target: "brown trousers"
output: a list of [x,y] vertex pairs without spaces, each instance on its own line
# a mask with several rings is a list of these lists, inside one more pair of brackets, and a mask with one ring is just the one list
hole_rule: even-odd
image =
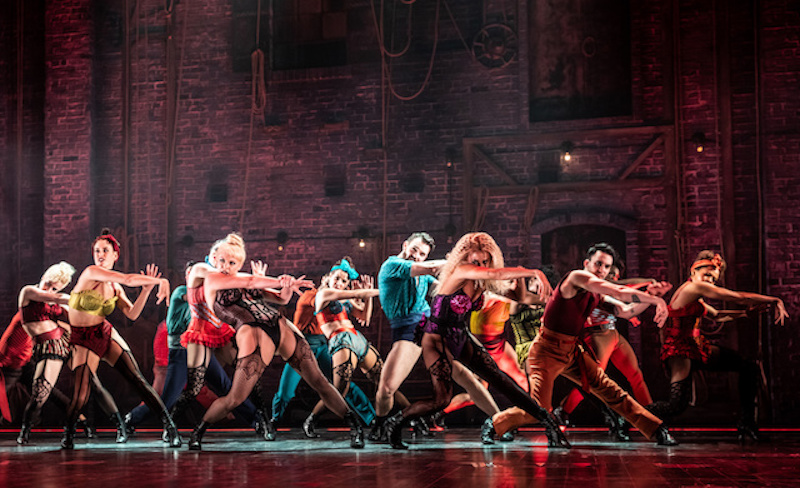
[[[579,385],[587,387],[589,391],[600,399],[634,426],[648,438],[652,438],[662,421],[643,407],[606,375],[595,359],[577,343],[577,337],[567,335],[551,331],[543,327],[531,346],[528,360],[531,397],[548,411],[552,411],[552,397],[553,383],[558,376],[562,375]],[[495,430],[500,435],[519,426],[537,422],[534,418],[516,406],[494,415]]]

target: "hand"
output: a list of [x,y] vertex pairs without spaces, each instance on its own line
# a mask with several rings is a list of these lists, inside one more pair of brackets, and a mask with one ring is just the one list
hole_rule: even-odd
[[786,310],[783,302],[780,298],[775,303],[775,323],[784,326],[784,320],[790,318]]
[[251,275],[262,277],[266,276],[268,265],[259,260],[257,261],[251,261]]
[[654,321],[659,328],[662,328],[668,318],[668,308],[666,302],[662,299],[658,297],[656,305],[656,312],[654,317]]
[[305,275],[300,276],[302,277],[296,278],[292,277],[293,281],[291,287],[294,293],[297,293],[298,295],[302,295],[304,289],[311,288],[315,287],[313,281],[305,279]]
[[367,275],[361,275],[360,280],[354,283],[358,283],[357,288],[362,289],[370,289],[374,288],[374,282],[375,284],[374,277]]
[[[146,271],[140,271],[140,274],[154,278],[160,278],[161,274],[157,265],[151,263],[146,266]],[[142,288],[145,290],[152,290],[155,286],[155,284],[145,285]]]
[[539,284],[538,285],[537,293],[542,301],[543,302],[548,302],[553,293],[553,290],[545,274],[541,270],[535,269],[534,272],[534,277]]
[[160,279],[156,296],[157,298],[157,304],[159,304],[166,299],[166,305],[169,306],[170,292],[170,285],[168,279]]
[[672,285],[668,282],[664,281],[659,282],[653,281],[646,286],[646,292],[651,295],[661,297],[663,296],[672,289]]

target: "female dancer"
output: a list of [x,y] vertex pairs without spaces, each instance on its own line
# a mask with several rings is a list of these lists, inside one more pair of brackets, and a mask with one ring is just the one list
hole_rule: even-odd
[[[74,449],[75,422],[89,395],[89,381],[96,372],[101,358],[121,374],[139,393],[152,411],[160,412],[160,417],[169,442],[172,447],[180,447],[181,441],[176,428],[160,397],[144,378],[127,344],[105,318],[118,306],[130,320],[136,320],[140,315],[153,288],[157,286],[157,303],[169,298],[169,282],[161,277],[156,265],[148,265],[145,274],[124,274],[112,270],[120,252],[119,242],[106,230],[93,242],[93,255],[95,264],[86,268],[81,274],[69,298],[69,317],[72,330],[72,367],[75,373],[75,389],[64,429],[62,448]],[[142,287],[142,291],[132,304],[121,286]]]
[[[349,391],[353,373],[358,367],[376,387],[379,381],[383,363],[381,356],[362,334],[356,330],[350,318],[351,315],[365,326],[369,326],[373,307],[372,298],[378,296],[378,292],[371,277],[363,276],[355,289],[350,288],[351,280],[359,279],[359,274],[353,267],[349,257],[345,257],[336,263],[322,279],[315,298],[315,314],[317,322],[328,341],[328,349],[332,360],[333,384],[342,395],[346,396]],[[314,428],[314,422],[325,409],[325,403],[320,400],[303,423],[303,431],[308,438],[319,437]]]
[[721,312],[706,304],[704,299],[723,300],[756,307],[765,306],[774,307],[775,323],[783,324],[788,315],[780,298],[752,293],[729,290],[715,285],[727,265],[720,255],[705,249],[697,257],[691,267],[689,280],[675,291],[669,305],[669,320],[660,332],[662,344],[661,359],[670,374],[670,400],[654,402],[648,409],[667,422],[684,411],[689,404],[692,394],[691,373],[698,370],[717,371],[735,371],[739,373],[740,419],[738,430],[739,437],[743,440],[748,437],[758,441],[758,431],[755,412],[759,367],[754,361],[745,359],[737,352],[727,348],[709,344],[700,332],[699,326],[703,316],[708,315],[719,318],[725,315],[741,315],[742,312]]
[[259,290],[269,287],[281,287],[281,294],[299,292],[300,287],[311,287],[311,282],[285,275],[278,278],[254,276],[239,273],[246,257],[244,242],[239,234],[229,234],[219,247],[215,256],[216,271],[207,275],[204,284],[205,303],[213,305],[215,316],[235,327],[238,352],[232,387],[228,395],[216,400],[193,431],[189,447],[193,450],[200,450],[202,437],[209,426],[223,418],[247,397],[276,353],[296,369],[307,382],[336,414],[347,419],[351,428],[351,447],[358,448],[364,447],[363,434],[357,416],[351,411],[338,391],[323,376],[307,342],[295,327],[266,301],[270,297]]
[[[23,413],[22,424],[17,441],[18,445],[28,443],[31,426],[38,421],[41,410],[53,390],[63,365],[70,355],[70,329],[64,323],[67,319],[67,311],[60,306],[67,304],[69,296],[60,293],[70,282],[75,270],[70,264],[63,261],[48,268],[43,275],[38,285],[29,285],[22,288],[18,297],[23,329],[33,338],[33,358],[35,369],[30,398]],[[92,385],[99,396],[102,408],[110,415],[117,427],[117,442],[124,442],[128,439],[121,416],[111,396],[102,386],[97,377],[92,376]]]
[[445,407],[452,397],[452,361],[457,360],[502,392],[507,398],[541,421],[546,429],[549,445],[555,447],[570,447],[551,415],[539,405],[505,373],[501,371],[486,350],[468,330],[470,313],[481,308],[485,289],[502,295],[504,290],[501,280],[537,276],[541,271],[522,268],[505,268],[502,253],[490,235],[480,232],[466,234],[456,243],[440,273],[438,286],[432,304],[432,314],[418,331],[422,332],[421,343],[423,359],[432,379],[435,396],[433,400],[416,402],[388,420],[386,430],[390,445],[397,449],[407,449],[407,445],[402,442],[402,429],[411,419],[434,412]]

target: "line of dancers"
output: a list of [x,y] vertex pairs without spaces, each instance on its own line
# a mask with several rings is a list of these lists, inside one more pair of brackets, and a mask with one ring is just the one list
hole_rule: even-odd
[[[602,408],[617,439],[626,442],[630,425],[660,445],[677,445],[666,426],[691,404],[693,373],[701,371],[738,371],[740,404],[739,437],[759,440],[756,411],[759,366],[735,351],[708,343],[701,331],[704,318],[722,322],[772,308],[775,322],[782,325],[788,316],[781,298],[730,290],[716,285],[727,264],[718,254],[703,250],[691,266],[689,279],[672,293],[669,305],[663,300],[672,285],[654,280],[619,280],[621,263],[614,248],[602,242],[589,248],[582,266],[558,280],[540,270],[505,266],[502,252],[490,235],[480,232],[465,234],[442,260],[426,260],[436,244],[429,234],[417,231],[404,241],[400,252],[383,262],[376,281],[357,272],[348,257],[336,262],[317,287],[303,276],[268,276],[266,264],[252,260],[250,273],[241,272],[246,260],[245,243],[239,234],[230,234],[213,245],[205,262],[187,264],[186,283],[170,293],[170,284],[152,263],[137,275],[113,271],[121,251],[118,241],[106,230],[92,242],[94,264],[81,272],[71,294],[63,294],[76,270],[64,261],[47,269],[38,284],[24,287],[19,294],[19,310],[0,340],[0,415],[12,420],[5,392],[28,360],[36,365],[17,443],[26,444],[49,396],[59,401],[66,414],[61,447],[73,450],[78,425],[91,392],[117,427],[116,442],[127,442],[137,425],[153,414],[162,422],[164,442],[177,449],[183,444],[174,420],[182,418],[206,385],[218,395],[191,432],[188,449],[200,451],[206,429],[232,414],[246,421],[266,441],[277,440],[276,424],[280,422],[302,378],[321,398],[301,427],[307,438],[318,437],[314,425],[326,410],[348,422],[351,448],[364,448],[365,441],[386,442],[394,449],[408,449],[401,436],[409,426],[428,436],[428,426],[454,410],[473,403],[488,416],[479,433],[484,444],[511,439],[518,426],[541,423],[551,448],[571,447],[560,426],[585,396]],[[168,363],[160,396],[144,378],[127,344],[106,317],[118,307],[130,320],[137,320],[155,288],[157,302],[169,305],[166,323]],[[668,399],[653,402],[632,349],[616,328],[617,319],[631,320],[652,306],[662,345],[661,358],[671,382]],[[139,393],[144,403],[123,416],[96,374],[102,359]],[[385,360],[355,325],[370,326],[376,296],[390,324],[393,344]],[[430,375],[434,398],[411,403],[399,390],[421,356]],[[262,373],[277,354],[287,363],[270,406],[259,388]],[[553,411],[553,383],[559,375],[571,380],[578,387]],[[74,373],[74,389],[71,401],[54,387],[65,362]],[[375,406],[351,378],[358,369],[375,385]],[[604,372],[610,361],[625,375],[633,391],[630,395]],[[277,310],[299,294],[293,323]],[[501,393],[514,405],[501,412],[488,387]],[[742,309],[718,310],[705,302],[709,299],[742,305]],[[129,300],[124,287],[141,289],[135,301]],[[233,377],[228,377],[218,358],[233,365]],[[506,341],[505,326],[511,327],[515,345]],[[453,397],[453,380],[466,391]]]

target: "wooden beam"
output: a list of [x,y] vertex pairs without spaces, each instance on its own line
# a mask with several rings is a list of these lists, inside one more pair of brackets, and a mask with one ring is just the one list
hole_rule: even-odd
[[519,183],[506,172],[500,165],[495,162],[477,146],[472,146],[472,151],[484,161],[492,169],[502,178],[511,185],[519,185]]
[[472,229],[474,214],[473,204],[474,196],[473,175],[474,167],[473,156],[474,156],[472,144],[468,142],[465,138],[462,142],[462,151],[464,160],[463,185],[463,224],[462,234]]
[[654,177],[656,178],[616,180],[606,180],[563,182],[548,183],[536,185],[519,185],[497,186],[487,187],[491,195],[520,194],[528,194],[533,188],[538,188],[540,193],[546,193],[576,191],[586,192],[589,191],[605,191],[622,190],[663,186],[666,181],[666,177]]
[[561,131],[546,133],[517,134],[501,136],[489,136],[463,139],[465,144],[480,145],[509,143],[507,144],[524,143],[560,143],[566,140],[572,140],[580,138],[598,138],[632,136],[651,135],[661,134],[673,130],[672,125],[659,125],[657,126],[640,126],[618,127],[584,130]]
[[664,133],[654,139],[650,144],[619,176],[619,181],[624,180],[638,168],[652,153],[664,140]]

